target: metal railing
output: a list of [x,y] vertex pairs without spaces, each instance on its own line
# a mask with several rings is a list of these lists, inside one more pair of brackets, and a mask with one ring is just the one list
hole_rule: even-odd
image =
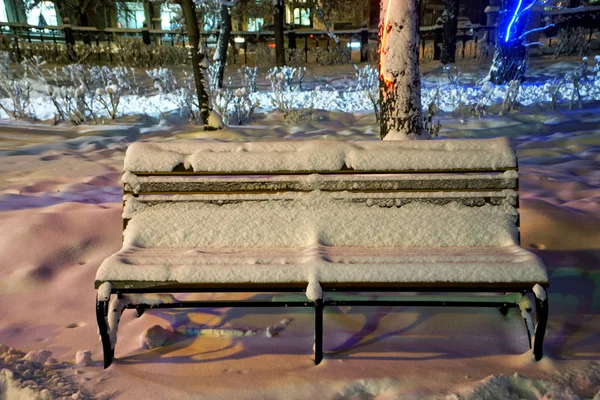
[[[52,44],[52,53],[56,57],[67,50],[69,61],[75,61],[70,47],[83,44],[90,46],[98,61],[113,62],[115,45],[124,40],[135,39],[149,46],[168,46],[184,48],[188,45],[188,37],[180,30],[109,28],[101,29],[68,25],[52,26],[39,26],[17,23],[0,22],[0,47],[13,53],[17,60],[33,52],[24,51],[29,44],[36,43]],[[582,26],[589,30],[589,40],[591,41],[593,32],[599,30],[600,6],[590,6],[569,10],[553,10],[543,12],[556,26],[541,33],[547,37],[546,43],[551,47],[553,37],[557,34],[557,30],[565,26]],[[465,27],[459,27],[457,38],[457,58],[488,57],[495,40],[495,26],[472,25]],[[298,29],[284,32],[286,49],[295,49],[302,53],[302,62],[307,64],[311,61],[319,62],[311,53],[318,49],[330,51],[336,45],[325,31],[313,29]],[[378,29],[335,30],[334,32],[340,39],[343,46],[349,48],[350,54],[362,61],[376,58]],[[250,55],[259,43],[274,48],[274,31],[233,31],[231,35],[236,57],[243,64],[248,64]],[[437,25],[420,27],[420,60],[438,60],[442,37],[442,26]],[[216,44],[219,31],[205,31],[200,33],[202,42],[210,48]]]

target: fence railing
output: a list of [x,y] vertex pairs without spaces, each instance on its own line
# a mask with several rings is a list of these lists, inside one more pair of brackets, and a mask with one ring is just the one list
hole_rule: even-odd
[[[38,26],[23,24],[0,22],[0,41],[4,49],[11,51],[18,60],[29,53],[23,49],[33,43],[43,43],[55,45],[55,53],[64,52],[63,46],[73,46],[77,44],[84,44],[97,47],[104,46],[109,50],[121,40],[134,38],[147,45],[187,47],[189,38],[179,30],[110,28],[102,29],[66,25],[54,26]],[[302,63],[319,62],[309,53],[317,49],[329,51],[335,47],[335,43],[325,31],[313,29],[299,29],[284,32],[285,49],[295,49],[302,54]],[[338,30],[333,32],[339,37],[342,44],[358,62],[372,60],[376,57],[378,34],[376,29],[361,29],[357,30]],[[233,31],[231,35],[231,43],[235,50],[238,60],[244,64],[248,64],[249,53],[260,43],[274,49],[274,31]],[[485,40],[488,45],[492,40],[494,27],[474,25],[467,28],[460,28],[458,32],[459,54],[463,58],[471,55],[476,58],[479,45],[477,41]],[[435,53],[441,42],[441,27],[422,27],[420,57],[434,59],[438,58]],[[208,47],[214,47],[218,38],[219,31],[201,31],[201,41]],[[100,62],[100,51],[95,51]],[[466,52],[470,41],[472,49]],[[107,61],[112,61],[112,57],[109,53]],[[107,53],[106,48],[101,53]]]
[[[55,58],[66,51],[66,61],[77,61],[77,55],[73,50],[74,45],[89,45],[98,62],[106,61],[111,63],[116,56],[115,48],[122,40],[135,39],[146,45],[179,47],[184,49],[188,44],[188,37],[180,30],[109,28],[101,29],[68,25],[52,26],[39,26],[17,23],[0,22],[0,48],[12,52],[17,60],[27,55],[32,55],[25,48],[34,43],[51,44]],[[546,44],[552,47],[552,39],[558,31],[566,26],[581,26],[589,31],[589,41],[600,26],[600,6],[589,6],[569,10],[553,10],[543,13],[555,26],[541,33],[547,37]],[[331,51],[335,44],[325,31],[313,29],[298,29],[284,32],[286,49],[295,49],[297,54],[301,54],[303,63],[320,62],[319,58],[323,52]],[[459,27],[457,38],[457,58],[490,57],[490,49],[494,44],[496,27],[473,24],[466,27]],[[338,30],[333,32],[340,38],[342,45],[350,51],[350,56],[359,61],[375,60],[377,51],[378,29],[359,29],[357,30]],[[265,45],[269,48],[274,48],[274,31],[233,31],[231,35],[235,58],[242,64],[248,64],[257,45]],[[420,59],[425,60],[439,59],[442,36],[442,27],[438,25],[420,28]],[[200,33],[202,42],[208,47],[214,47],[218,38],[219,31],[205,31]],[[255,64],[258,57],[254,54]]]

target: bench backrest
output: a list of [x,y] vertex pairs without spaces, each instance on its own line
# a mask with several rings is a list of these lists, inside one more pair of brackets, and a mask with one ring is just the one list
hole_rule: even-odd
[[127,245],[171,247],[207,246],[226,247],[304,247],[316,244],[328,245],[382,247],[395,246],[497,246],[518,241],[518,179],[516,155],[505,139],[472,140],[335,142],[331,141],[226,143],[218,142],[137,142],[128,148],[125,160],[124,187],[124,226],[127,230],[125,241]]

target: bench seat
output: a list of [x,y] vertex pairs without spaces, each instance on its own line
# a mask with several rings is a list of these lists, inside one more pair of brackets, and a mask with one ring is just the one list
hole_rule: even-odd
[[445,248],[367,248],[319,246],[303,248],[256,248],[252,249],[230,248],[126,248],[111,256],[103,263],[96,276],[96,287],[107,281],[116,289],[151,287],[172,284],[197,284],[207,286],[224,283],[251,286],[264,283],[293,284],[301,283],[305,288],[311,278],[316,275],[321,285],[340,283],[361,283],[367,285],[374,283],[387,283],[399,286],[421,284],[429,287],[462,284],[509,284],[514,291],[516,283],[522,283],[524,288],[529,289],[536,284],[547,284],[548,278],[541,260],[533,254],[515,245],[501,247]]

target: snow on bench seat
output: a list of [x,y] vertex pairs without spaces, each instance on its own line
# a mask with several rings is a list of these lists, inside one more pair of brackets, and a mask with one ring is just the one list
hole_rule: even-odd
[[548,278],[544,266],[537,256],[514,245],[498,247],[460,248],[456,247],[436,248],[420,248],[384,247],[376,248],[316,246],[300,248],[253,248],[248,249],[199,247],[193,248],[146,248],[132,247],[124,249],[107,259],[100,268],[96,277],[96,286],[107,280],[116,288],[136,287],[136,283],[144,287],[169,283],[184,284],[248,284],[271,283],[288,284],[299,283],[305,286],[311,281],[317,280],[321,285],[340,283],[359,283],[363,284],[388,283],[396,285],[425,284],[431,286],[449,284],[495,284],[522,283],[524,288],[531,288],[534,283],[548,283]]
[[242,142],[204,142],[184,141],[162,142],[135,142],[128,147],[124,163],[125,171],[141,173],[146,172],[170,172],[182,164],[187,171],[200,173],[205,172],[221,173],[254,172],[268,173],[292,171],[296,173],[310,171],[332,172],[344,170],[366,171],[404,171],[499,170],[516,168],[517,164],[516,156],[505,137],[494,139],[473,139],[422,141],[374,141],[344,142],[320,140],[316,141]]

